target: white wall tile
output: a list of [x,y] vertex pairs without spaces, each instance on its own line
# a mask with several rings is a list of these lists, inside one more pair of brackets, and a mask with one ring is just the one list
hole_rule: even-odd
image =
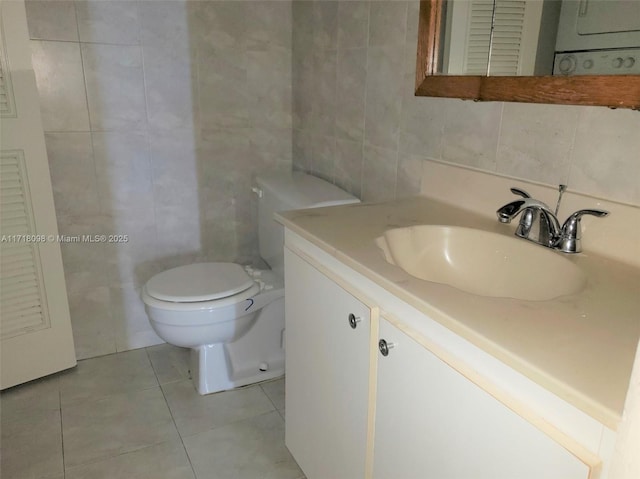
[[337,32],[337,45],[338,49],[353,48],[366,48],[368,45],[369,21],[369,14],[371,2],[365,1],[350,1],[348,2],[339,2],[338,9]]
[[398,45],[369,47],[368,51],[367,68],[368,75],[366,85],[365,142],[371,145],[388,149],[396,149],[398,144],[404,77],[403,73],[404,63],[404,45]]
[[403,1],[388,1],[378,2],[371,2],[371,6],[369,20],[369,47],[375,46],[396,45],[404,46],[407,21],[407,2]]
[[413,155],[425,158],[440,158],[442,154],[445,117],[444,113],[449,100],[440,98],[415,98],[407,94],[403,100],[399,144],[399,150],[402,155]]
[[335,137],[318,134],[312,138],[312,173],[317,176],[329,182],[334,183],[336,153],[335,151],[336,143]]
[[361,195],[363,161],[363,150],[361,142],[336,139],[335,162],[335,173],[334,177],[336,185],[357,197]]
[[115,211],[125,211],[133,208],[149,210],[153,209],[153,196],[151,172],[147,139],[147,134],[143,132],[131,131],[133,132],[92,132],[92,137],[98,182],[98,188],[102,213],[108,214]]
[[415,155],[399,155],[398,162],[396,188],[396,198],[405,197],[416,196],[420,194],[422,173],[423,157],[419,157]]
[[261,50],[247,51],[247,89],[250,93],[249,110],[249,116],[252,125],[268,126],[276,128],[292,128],[292,118],[291,111],[292,105],[291,51],[288,47],[266,47]]
[[77,359],[83,359],[112,353],[116,352],[114,329],[111,312],[110,293],[108,287],[101,286],[96,288],[74,292],[69,292],[69,304],[73,334]]
[[[159,258],[165,261],[169,257],[179,257],[184,254],[197,254],[202,252],[204,246],[201,234],[203,219],[199,210],[184,210],[179,206],[158,206],[156,210],[157,249]],[[218,206],[210,205],[214,208]]]
[[149,132],[149,139],[153,186],[154,203],[156,207],[169,206],[178,206],[189,210],[200,210],[199,197],[199,189],[203,186],[204,180],[201,174],[201,162],[205,162],[206,158],[198,157],[197,139],[192,129],[173,129],[167,131],[161,130]]
[[272,0],[259,0],[246,2],[246,11],[245,15],[246,27],[246,33],[244,39],[245,44],[248,50],[260,50],[277,47],[286,48],[290,53],[292,38],[292,9],[291,2]]
[[312,132],[309,130],[301,130],[293,129],[292,132],[293,136],[292,143],[292,165],[294,170],[299,171],[311,171],[312,167]]
[[502,109],[502,103],[482,103],[478,104],[470,101],[452,100],[446,103],[445,115],[445,123],[443,133],[443,144],[442,159],[460,164],[484,169],[490,171],[496,171],[496,156]]
[[90,132],[70,133],[47,133],[45,137],[56,210],[58,215],[94,215],[99,213],[99,202],[96,183],[96,173]]
[[362,201],[377,201],[375,202],[390,200],[395,197],[395,192],[397,173],[397,152],[394,150],[389,150],[368,145],[365,145],[362,187]]
[[312,108],[311,123],[315,133],[320,135],[331,136],[335,136],[336,106],[336,84],[337,50],[332,49],[330,50],[318,50],[313,53],[314,66],[313,66],[315,78],[312,84],[314,91],[304,93],[312,96]]
[[60,0],[56,1],[44,0],[27,0],[25,3],[30,38],[33,39],[67,41],[78,41],[78,31],[77,27],[75,6],[73,0]]
[[81,42],[120,44],[134,45],[139,43],[138,4],[134,1],[128,1],[112,0],[108,1],[100,0],[76,0],[76,6],[79,36]]
[[556,105],[543,105],[511,103],[505,103],[502,118],[502,124],[497,154],[497,171],[500,173],[550,184],[567,184],[569,177],[571,149],[573,145],[580,107]]
[[[105,244],[101,242],[93,242],[82,241],[78,242],[64,242],[60,243],[67,289],[68,293],[73,293],[96,288],[100,286],[105,286],[110,282],[107,273],[107,262],[105,254]],[[107,217],[99,215],[77,216],[65,216],[58,214],[57,218],[59,234],[74,237],[86,235],[93,237],[97,235],[106,234],[107,229],[106,225],[108,221]],[[80,346],[76,339],[76,347]]]
[[138,288],[154,275],[161,271],[158,261],[156,226],[157,219],[154,208],[140,208],[133,205],[125,210],[112,212],[107,218],[106,234],[115,237],[113,241],[105,243],[104,250],[108,268],[105,272],[109,279],[109,285],[114,286],[124,283],[134,283]]
[[164,46],[143,46],[144,71],[147,113],[149,128],[169,130],[174,129],[195,128],[198,122],[198,111],[197,65],[195,61],[195,55],[191,56],[187,53],[183,56],[168,53]]
[[134,283],[120,283],[119,285],[110,288],[110,296],[114,328],[116,347],[118,351],[124,351],[138,348],[154,344],[160,344],[165,342],[157,336],[150,325],[148,317],[145,311],[144,305],[140,299],[140,289],[136,287]]
[[38,90],[44,131],[89,131],[89,121],[79,43],[39,41],[31,40],[32,59]]
[[[222,198],[233,199],[237,192],[250,187],[249,183],[252,175],[254,166],[251,161],[253,155],[250,144],[250,134],[255,132],[248,128],[227,128],[229,129],[203,130],[198,147],[200,192],[205,196],[200,197],[205,201],[203,211],[204,215],[215,215],[216,209],[213,205],[217,206],[215,201]],[[216,196],[206,198],[211,192]]]
[[346,48],[337,50],[336,116],[336,123],[335,132],[337,138],[354,141],[362,141],[364,134],[365,110],[365,96],[367,69],[367,48]]
[[193,27],[196,33],[199,48],[207,47],[210,49],[214,48],[238,50],[246,47],[245,39],[247,38],[247,11],[250,5],[246,2],[212,1],[196,2]]
[[246,51],[242,49],[221,49],[208,46],[198,49],[198,88],[201,124],[203,129],[212,129],[234,127],[249,127],[249,111],[250,93],[247,88],[247,64]]
[[146,128],[146,112],[141,50],[139,46],[109,45],[103,44],[82,44],[82,53],[92,131],[113,130],[129,130]]
[[595,107],[581,108],[572,159],[572,167],[569,182],[570,188],[589,194],[640,205],[640,113],[629,110],[613,110]]
[[163,48],[169,55],[188,57],[190,53],[195,53],[197,36],[196,21],[200,2],[176,0],[154,0],[152,1],[138,1],[138,8],[140,27],[140,40],[142,45]]
[[265,126],[255,126],[248,132],[249,144],[249,155],[252,166],[251,171],[247,171],[246,180],[253,181],[252,177],[272,171],[286,171],[291,169],[292,155],[291,143],[292,141],[292,129],[284,127],[280,128]]
[[333,49],[337,49],[337,27],[338,1],[330,1],[316,1],[312,3],[311,13],[312,17],[310,24],[312,25],[313,41],[314,48],[318,50]]

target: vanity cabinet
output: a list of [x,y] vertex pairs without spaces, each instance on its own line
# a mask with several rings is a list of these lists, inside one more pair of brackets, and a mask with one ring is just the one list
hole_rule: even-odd
[[445,361],[441,349],[419,335],[410,336],[400,327],[403,322],[384,310],[379,317],[379,305],[315,258],[285,248],[286,314],[286,445],[309,479],[598,479],[600,470],[599,461],[587,463],[546,432],[541,430],[495,397],[493,389],[480,387],[473,379]]
[[420,478],[451,479],[481,478],[494,479],[585,479],[589,477],[589,468],[560,445],[463,376],[421,345],[385,320],[380,318],[379,337],[389,347],[387,356],[379,354],[377,364],[377,383],[373,467],[373,479],[416,479]]
[[369,382],[370,309],[300,257],[285,248],[286,288],[286,445],[309,479],[349,479],[364,478],[367,443]]

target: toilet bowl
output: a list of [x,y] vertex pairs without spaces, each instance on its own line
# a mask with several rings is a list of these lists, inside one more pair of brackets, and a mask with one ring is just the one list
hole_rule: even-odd
[[149,280],[143,288],[141,295],[151,325],[160,338],[173,345],[191,348],[191,377],[199,394],[207,394],[278,377],[284,374],[284,229],[273,220],[274,213],[287,210],[358,203],[358,199],[330,183],[303,173],[281,173],[256,178],[257,187],[252,188],[258,199],[258,242],[260,257],[273,269],[259,270],[232,263],[200,263],[178,267],[160,273]]
[[191,372],[193,383],[200,394],[207,394],[281,376],[284,372],[284,288],[282,283],[272,271],[255,270],[232,263],[199,263],[170,269],[155,276],[143,287],[141,295],[151,326],[160,338],[173,345],[191,348]]

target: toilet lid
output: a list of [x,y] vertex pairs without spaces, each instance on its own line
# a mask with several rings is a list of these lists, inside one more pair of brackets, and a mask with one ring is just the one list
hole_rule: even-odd
[[146,285],[147,294],[159,300],[175,302],[191,302],[206,301],[224,298],[244,291],[251,287],[254,283],[252,279],[239,264],[232,263],[197,263],[171,269],[158,274],[151,278]]

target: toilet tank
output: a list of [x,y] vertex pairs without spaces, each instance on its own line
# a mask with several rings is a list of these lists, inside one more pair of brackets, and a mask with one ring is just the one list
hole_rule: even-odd
[[274,175],[263,175],[256,178],[258,201],[258,238],[260,255],[276,273],[282,273],[284,265],[283,255],[284,235],[284,228],[273,219],[274,213],[288,210],[340,205],[361,202],[357,198],[334,185],[316,177],[302,173],[296,172]]

